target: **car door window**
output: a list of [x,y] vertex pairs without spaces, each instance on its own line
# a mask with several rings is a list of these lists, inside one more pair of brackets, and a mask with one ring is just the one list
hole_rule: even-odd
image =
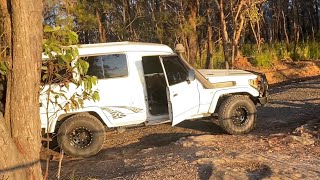
[[174,85],[183,82],[187,80],[188,75],[187,71],[181,62],[178,56],[170,56],[166,57],[162,57],[163,63],[166,73],[169,85]]

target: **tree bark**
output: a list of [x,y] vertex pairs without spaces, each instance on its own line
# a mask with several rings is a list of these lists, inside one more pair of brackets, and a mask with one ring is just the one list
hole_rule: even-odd
[[[259,35],[257,34],[261,33],[258,31],[260,31],[258,27],[258,29],[256,32],[255,25],[252,21],[249,21],[250,26],[256,42],[258,54],[259,53],[261,52],[261,40]],[[259,22],[257,22],[257,26],[259,27]]]
[[294,52],[294,58],[296,58],[297,54],[297,45],[299,41],[300,36],[299,29],[300,24],[299,26],[298,11],[298,7],[297,0],[295,0],[293,3],[293,17],[294,21],[293,23],[294,39],[294,47],[293,52],[294,50],[293,54]]
[[28,166],[25,161],[22,161],[22,157],[20,153],[11,136],[11,134],[5,123],[4,124],[5,120],[1,114],[0,117],[0,154],[1,152],[0,161],[0,179],[19,179],[19,177],[25,177],[22,179],[26,179],[27,175],[27,172],[25,171],[23,166]]
[[[8,101],[6,107],[10,107],[10,115],[6,121],[0,120],[0,126],[1,130],[0,137],[0,150],[1,154],[0,163],[0,172],[1,176],[10,179],[28,179],[42,179],[40,164],[40,156],[41,140],[40,131],[39,100],[40,69],[41,63],[42,41],[42,0],[10,0],[8,5],[12,7],[11,19],[12,35],[12,65],[11,76],[8,80],[8,83],[12,84],[9,95],[7,94]],[[10,122],[9,125],[4,122]]]
[[[231,66],[233,67],[235,59],[237,55],[238,51],[238,46],[241,34],[244,27],[245,19],[246,18],[241,15],[240,20],[239,28],[237,28],[238,26],[237,24],[234,28],[236,29],[233,29],[234,33],[232,44],[232,49],[231,62]],[[235,21],[238,21],[236,18]],[[240,6],[239,9],[241,9]]]
[[106,36],[106,31],[104,27],[103,26],[100,13],[98,9],[95,10],[97,23],[98,27],[99,37],[99,42],[102,43],[106,42],[107,41]]
[[224,9],[224,5],[223,0],[220,0],[220,5],[219,3],[220,11],[220,20],[222,31],[223,48],[224,52],[225,64],[226,69],[229,69],[230,67],[230,62],[229,57],[230,59],[229,52],[228,44],[230,44],[229,37],[228,35],[226,22],[225,18]]
[[[233,69],[234,62],[237,55],[238,50],[238,46],[239,42],[245,22],[245,18],[243,14],[242,15],[243,7],[245,4],[245,2],[241,0],[240,0],[237,5],[236,7],[236,11],[232,13],[233,29],[232,44],[231,61],[231,65]],[[234,6],[233,1],[230,1],[231,12],[235,7]]]
[[320,27],[320,20],[319,15],[320,17],[319,10],[319,6],[318,2],[319,4],[318,0],[315,0],[315,14],[316,28],[316,30],[317,28],[316,33],[319,33]]
[[289,37],[287,31],[286,20],[283,10],[280,12],[282,13],[283,23],[283,27],[286,40],[285,40],[287,48],[289,48]]
[[196,0],[192,0],[188,5],[188,8],[190,13],[188,17],[188,23],[189,23],[191,27],[191,31],[188,36],[188,41],[190,53],[190,57],[189,61],[191,65],[195,65],[198,55],[199,51],[198,44],[197,25],[198,11],[198,4]]
[[205,68],[210,69],[214,68],[213,67],[212,56],[213,58],[213,42],[212,37],[213,39],[212,21],[211,16],[212,18],[212,9],[210,7],[210,1],[207,1],[207,19],[208,23],[207,28],[208,37],[207,42],[208,43],[207,48],[207,58]]

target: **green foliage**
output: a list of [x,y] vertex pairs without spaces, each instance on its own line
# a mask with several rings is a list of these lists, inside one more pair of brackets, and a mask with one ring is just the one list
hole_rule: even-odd
[[290,52],[290,47],[288,50],[288,48],[285,44],[281,43],[277,43],[273,44],[273,45],[269,47],[268,45],[268,47],[275,51],[276,51],[277,58],[280,60],[289,59],[291,59],[292,52]]
[[309,47],[310,46],[306,45],[302,44],[304,45],[297,46],[295,51],[291,54],[291,59],[296,60],[304,60],[308,59],[309,55]]
[[225,64],[224,60],[223,56],[224,58],[224,53],[222,47],[221,47],[219,48],[218,48],[214,51],[212,59],[213,63],[213,68],[216,69],[221,69],[225,68]]
[[[43,48],[44,54],[47,58],[43,61],[42,72],[42,88],[41,95],[45,95],[49,100],[45,106],[48,109],[50,105],[54,105],[59,106],[60,110],[68,111],[83,107],[84,101],[88,100],[99,101],[99,92],[92,89],[97,83],[97,79],[98,78],[86,75],[89,65],[87,62],[81,59],[77,59],[79,54],[77,48],[74,44],[78,43],[78,37],[76,33],[66,28],[45,26],[44,31],[44,38]],[[72,94],[69,92],[75,92]]]
[[[211,59],[213,69],[224,69],[225,67],[224,57],[224,53],[222,47],[217,47],[214,51],[212,56]],[[207,59],[207,50],[204,50],[201,55],[201,60],[199,56],[197,58],[196,65],[195,63],[195,68],[200,69],[204,69]]]
[[291,54],[291,58],[294,60],[311,60],[320,59],[320,53],[319,49],[320,47],[320,43],[316,42],[310,42],[306,43],[301,43],[296,46],[296,50],[294,51],[293,47],[292,49],[293,53]]
[[320,43],[318,42],[309,42],[305,43],[300,43],[295,46],[294,44],[289,44],[289,46],[286,45],[282,43],[275,43],[270,46],[266,46],[270,49],[271,49],[276,52],[277,58],[277,59],[282,60],[286,59],[297,60],[315,60],[320,58],[320,53],[319,49],[320,47]]
[[240,50],[242,55],[246,57],[250,57],[254,55],[254,53],[255,55],[257,50],[256,46],[255,46],[252,44],[244,44],[242,45]]
[[[310,43],[300,44],[296,47],[296,55],[294,52],[294,47],[291,43],[288,48],[284,43],[264,44],[262,46],[260,54],[254,44],[242,44],[240,47],[240,55],[248,58],[253,66],[265,68],[269,68],[273,66],[277,61],[284,60],[315,60],[320,59],[320,43],[312,42],[314,43]],[[223,58],[224,54],[222,47],[217,46],[214,51],[211,61],[213,62],[213,69],[221,69],[225,68],[225,63]],[[201,55],[201,60],[199,56],[195,65],[196,68],[205,68],[205,64],[207,57],[207,50],[205,49]]]
[[0,70],[1,78],[4,78],[7,72],[7,65],[5,61],[0,60]]
[[97,21],[95,15],[95,7],[98,6],[99,1],[94,3],[86,0],[82,0],[81,2],[75,4],[77,5],[72,8],[71,9],[75,16],[78,24],[78,26],[80,26],[82,30],[90,30],[94,29],[97,25]]
[[309,43],[309,59],[320,59],[320,43],[312,42],[313,43]]
[[276,53],[272,50],[266,50],[268,51],[264,51],[260,53],[257,53],[254,59],[256,63],[255,64],[256,66],[265,68],[269,68],[275,63],[273,62],[277,60],[277,58]]
[[255,23],[259,22],[261,17],[262,17],[262,14],[263,13],[259,12],[259,8],[258,8],[256,3],[255,3],[250,4],[249,2],[249,6],[246,10],[245,13],[246,15],[250,20],[251,21],[254,23]]
[[278,55],[276,49],[271,47],[268,45],[266,45],[262,46],[262,48],[261,52],[258,51],[256,46],[255,46],[251,44],[246,44],[242,46],[241,51],[242,56],[249,57],[250,61],[251,64],[258,67],[268,68],[272,66],[274,63],[274,62],[278,60]]
[[292,60],[315,60],[320,59],[320,43],[316,42],[310,42],[312,43],[307,42],[309,43],[299,43],[295,48],[294,44],[290,44],[289,46],[283,43],[275,43],[271,45],[267,44],[263,44],[261,53],[258,53],[256,48],[257,47],[250,44],[245,44],[241,46],[241,55],[247,57],[252,57],[253,61],[251,63],[256,66],[260,67],[264,67],[267,68],[272,66],[276,61],[289,59]]
[[1,36],[4,36],[4,33],[2,29],[1,20],[1,16],[0,18],[0,81],[6,80],[5,79],[5,77],[8,69],[6,57],[8,56],[7,53],[8,53],[7,50],[8,52],[7,46],[5,42],[6,41],[3,41]]

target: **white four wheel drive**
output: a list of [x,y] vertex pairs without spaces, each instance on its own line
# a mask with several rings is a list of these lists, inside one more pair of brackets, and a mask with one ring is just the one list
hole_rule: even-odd
[[[88,74],[98,78],[98,83],[94,88],[99,89],[100,101],[96,102],[90,101],[84,102],[83,108],[68,112],[61,110],[55,113],[55,107],[50,108],[49,115],[56,115],[48,123],[45,108],[40,107],[43,132],[57,134],[57,142],[67,155],[78,157],[87,157],[97,154],[101,149],[105,139],[105,130],[118,127],[149,125],[171,122],[173,126],[187,119],[210,118],[214,115],[218,115],[220,125],[228,134],[243,134],[252,130],[256,123],[256,105],[261,104],[267,104],[268,84],[264,74],[239,70],[196,70],[170,48],[161,44],[125,42],[111,43],[84,45],[78,47],[80,57],[86,60],[90,64]],[[40,97],[41,103],[45,104],[46,100]]]

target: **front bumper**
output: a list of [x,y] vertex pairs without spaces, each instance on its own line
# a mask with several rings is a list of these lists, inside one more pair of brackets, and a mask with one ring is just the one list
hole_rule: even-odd
[[253,71],[248,71],[258,76],[258,83],[259,81],[258,89],[259,93],[258,102],[259,103],[262,105],[264,105],[268,103],[269,99],[268,95],[269,95],[268,91],[269,87],[267,79],[265,74],[263,73],[261,73]]
[[260,78],[259,83],[259,97],[258,99],[260,104],[263,105],[267,104],[269,99],[268,96],[269,92],[268,94],[269,85],[268,87],[268,82],[266,77],[265,74],[261,74],[263,73],[259,74]]
[[264,105],[268,103],[269,99],[268,97],[259,97],[258,100],[261,105]]

